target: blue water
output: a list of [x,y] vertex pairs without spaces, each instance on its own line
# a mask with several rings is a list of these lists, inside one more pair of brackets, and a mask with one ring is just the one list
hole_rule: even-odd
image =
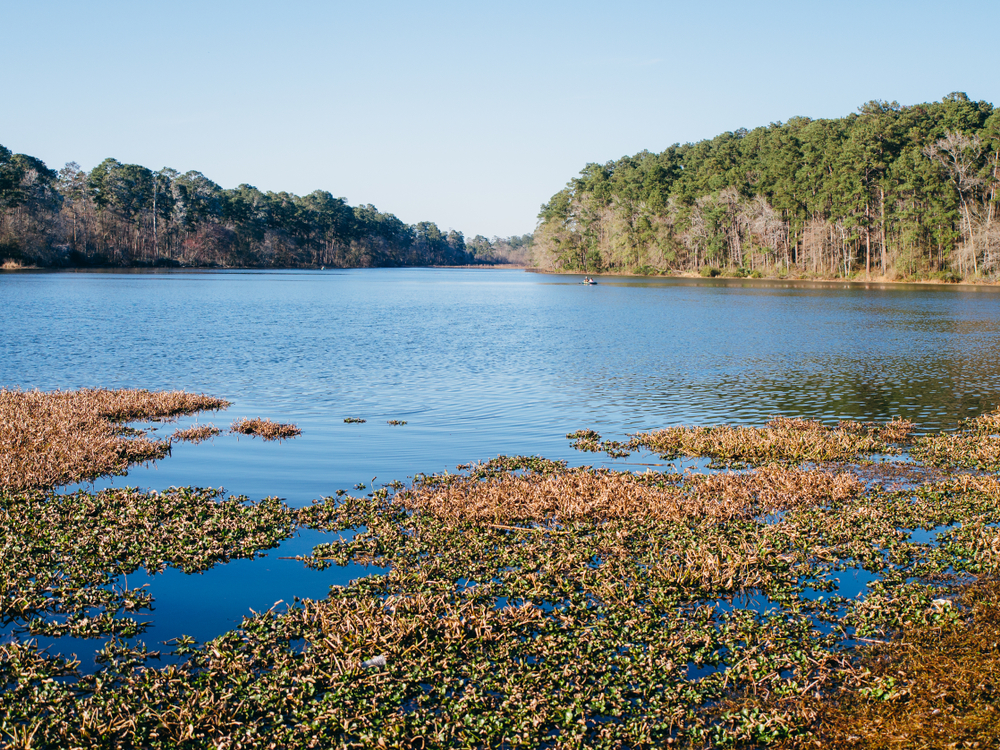
[[[131,589],[146,587],[154,598],[152,610],[144,610],[128,615],[146,627],[142,634],[128,641],[134,645],[144,643],[150,651],[161,651],[160,663],[178,660],[170,658],[173,644],[168,642],[185,634],[203,642],[240,625],[243,617],[273,609],[281,611],[295,604],[294,597],[324,599],[331,586],[346,586],[350,581],[363,576],[388,572],[386,568],[353,564],[319,570],[306,568],[301,561],[286,558],[310,554],[315,545],[336,540],[338,534],[302,529],[275,548],[262,553],[253,559],[238,559],[197,574],[186,574],[175,568],[167,568],[163,573],[151,575],[142,569],[120,579],[118,584]],[[53,652],[78,655],[82,670],[91,671],[97,667],[93,652],[103,644],[103,639],[54,638],[36,637],[38,645]],[[7,633],[18,633],[18,627],[6,627]]]
[[[297,505],[377,476],[376,484],[511,452],[594,461],[569,449],[566,432],[589,427],[615,439],[629,432],[678,424],[762,423],[776,413],[822,419],[910,417],[923,429],[951,428],[962,418],[1000,405],[1000,289],[935,286],[812,284],[756,281],[605,279],[596,287],[580,286],[575,278],[502,270],[370,269],[349,271],[102,273],[0,273],[0,385],[25,388],[132,387],[201,391],[228,398],[234,404],[227,412],[196,417],[225,428],[237,417],[256,416],[297,423],[303,436],[280,444],[224,435],[203,445],[176,445],[172,458],[114,481],[160,488],[180,484],[218,486],[254,497],[276,494]],[[365,424],[344,424],[344,417],[364,417]]]
[[[373,486],[506,453],[565,458],[576,464],[601,462],[599,457],[570,450],[566,432],[589,427],[617,440],[632,432],[678,424],[764,423],[773,413],[825,420],[910,418],[923,430],[943,429],[1000,404],[1000,289],[986,288],[714,280],[609,278],[590,288],[573,278],[504,270],[368,269],[347,271],[79,272],[0,273],[0,386],[25,388],[132,387],[206,392],[234,402],[230,410],[154,426],[161,437],[193,422],[212,422],[225,430],[237,417],[264,417],[301,426],[301,437],[278,444],[224,434],[203,445],[176,444],[170,458],[94,486],[127,485],[162,489],[171,485],[219,486],[254,499],[276,494],[296,506],[360,483]],[[226,628],[270,597],[318,596],[316,581],[299,563],[274,568],[273,553],[262,561],[229,564],[219,571],[278,569],[279,584],[257,599],[222,597],[196,614],[178,615],[172,600],[173,572],[149,581],[161,623],[197,637]],[[657,460],[653,456],[606,462],[623,468]],[[365,424],[344,424],[346,416],[366,419]]]

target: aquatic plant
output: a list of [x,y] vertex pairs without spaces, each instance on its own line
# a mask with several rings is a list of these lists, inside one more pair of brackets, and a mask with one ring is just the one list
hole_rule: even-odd
[[771,419],[764,428],[725,425],[706,427],[674,427],[633,436],[631,448],[644,447],[666,458],[705,456],[724,464],[760,464],[770,462],[800,463],[805,462],[849,461],[871,453],[899,453],[898,445],[907,441],[914,427],[912,422],[898,418],[884,424],[841,421],[837,428],[830,428],[818,422],[778,416]]
[[[3,614],[38,633],[107,636],[96,675],[80,675],[76,663],[42,653],[20,633],[0,646],[0,744],[41,747],[588,747],[849,746],[887,726],[900,737],[913,725],[933,739],[960,713],[969,742],[992,715],[995,654],[996,593],[988,586],[1000,573],[1000,482],[993,476],[956,475],[890,464],[793,468],[791,456],[856,453],[906,440],[910,428],[850,423],[827,429],[799,420],[775,420],[765,429],[787,434],[779,445],[752,433],[733,443],[764,466],[709,474],[575,468],[537,456],[502,456],[446,474],[418,475],[409,488],[396,482],[358,498],[343,491],[293,511],[274,499],[253,506],[199,490],[67,495],[23,492],[0,495],[4,536],[0,556]],[[239,628],[203,644],[178,638],[174,649],[188,661],[154,669],[129,614],[151,604],[140,592],[116,588],[107,577],[134,566],[175,564],[189,570],[270,545],[297,526],[345,533],[301,557],[311,567],[352,564],[377,565],[377,573],[331,589],[328,598],[247,617]],[[930,708],[943,690],[956,709]],[[855,573],[867,582],[862,596],[848,586]],[[924,660],[942,659],[922,671],[911,645]]]
[[711,475],[689,475],[682,484],[676,481],[679,477],[650,473],[646,476],[600,469],[566,469],[559,473],[543,474],[533,472],[521,475],[481,473],[465,477],[454,475],[452,481],[443,483],[422,478],[414,488],[395,497],[408,510],[422,510],[452,521],[563,523],[579,520],[606,520],[618,518],[677,521],[693,517],[725,520],[795,507],[800,504],[838,501],[860,492],[861,484],[851,474],[832,475],[822,471],[805,472],[771,467],[754,473]]
[[[455,468],[460,471],[467,472],[470,478],[486,478],[524,471],[539,474],[552,474],[559,473],[567,469],[568,463],[562,460],[555,461],[539,456],[512,456],[501,455],[486,461],[460,465]],[[438,483],[447,483],[454,475],[433,475],[419,474],[416,478],[417,483],[427,486]]]
[[171,565],[190,574],[235,558],[251,557],[293,533],[293,512],[275,497],[251,505],[245,496],[224,498],[220,489],[172,488],[161,493],[127,488],[63,494],[42,491],[0,492],[0,616],[6,624],[16,624],[34,634],[88,637],[111,633],[133,636],[141,629],[135,621],[121,615],[148,609],[153,602],[145,588],[128,588],[126,576],[140,568],[154,574]]
[[[458,508],[430,501],[415,509],[407,496],[356,498],[336,506],[325,501],[301,512],[300,521],[328,528],[363,528],[352,539],[322,547],[322,554],[339,564],[353,560],[393,566],[389,575],[357,584],[381,593],[427,590],[502,607],[527,606],[533,627],[515,636],[492,625],[490,655],[479,657],[502,672],[495,682],[474,671],[477,695],[499,695],[492,709],[504,712],[503,726],[522,726],[525,747],[551,736],[596,747],[657,746],[669,741],[693,746],[811,736],[810,714],[779,704],[836,691],[853,664],[850,651],[838,642],[846,635],[884,639],[899,628],[937,622],[941,582],[958,584],[950,570],[997,570],[995,558],[984,567],[982,549],[912,542],[904,529],[945,527],[960,519],[976,519],[977,529],[1000,520],[995,483],[966,476],[901,492],[864,492],[857,480],[822,481],[820,473],[773,468],[756,472],[682,477],[652,474],[633,476],[651,487],[673,488],[683,493],[742,497],[750,513],[718,513],[715,521],[697,513],[675,520],[661,520],[639,508],[616,517],[580,512],[555,524],[551,503],[504,502],[500,492],[491,508],[463,479],[423,485],[415,490],[461,501]],[[880,573],[869,597],[858,602],[837,596],[834,575],[856,566]],[[581,735],[559,720],[558,686],[568,677],[578,704]],[[381,641],[374,645],[395,677],[414,675],[405,644],[394,651]],[[773,614],[738,603],[755,591],[769,598]],[[452,702],[418,692],[412,700],[445,713]],[[475,735],[483,745],[509,743],[511,734]],[[518,691],[518,683],[547,686],[541,695]],[[628,688],[615,691],[618,669],[626,670]],[[568,641],[565,648],[547,644],[553,631]],[[531,725],[510,717],[527,716],[526,705],[537,711]],[[783,514],[751,513],[786,506]],[[757,705],[765,699],[777,701],[765,711]],[[599,496],[589,494],[595,507],[604,507]],[[496,474],[476,482],[489,487]],[[540,481],[516,477],[525,487]],[[828,600],[816,599],[816,592],[831,592]],[[808,489],[815,481],[827,495]],[[421,638],[421,649],[434,648]],[[470,673],[456,665],[465,680]]]
[[988,413],[964,421],[956,432],[926,435],[915,441],[911,453],[916,459],[931,465],[947,468],[969,468],[990,471],[1000,471],[1000,407]]
[[[416,486],[394,496],[381,489],[365,497],[328,498],[293,513],[301,525],[358,532],[316,549],[329,563],[366,562],[387,566],[388,572],[331,589],[329,598],[247,618],[239,629],[202,645],[186,645],[190,661],[164,669],[134,666],[140,656],[115,646],[104,671],[92,677],[51,680],[68,665],[18,642],[0,648],[0,670],[9,687],[0,698],[0,728],[8,739],[29,735],[43,748],[102,736],[105,745],[273,747],[536,747],[544,745],[600,747],[704,746],[740,742],[769,743],[817,737],[810,701],[848,689],[863,698],[887,687],[884,678],[855,665],[844,636],[892,641],[892,633],[956,622],[937,601],[962,582],[947,573],[977,562],[977,550],[912,542],[906,529],[951,525],[958,519],[1000,520],[994,485],[981,478],[958,478],[903,492],[866,491],[856,480],[821,472],[770,467],[753,472],[687,476],[572,470],[569,477],[525,470]],[[838,598],[834,576],[856,566],[878,573],[869,597],[861,600]],[[749,605],[753,596],[767,597],[769,608]],[[516,491],[509,503],[497,487]],[[470,495],[457,510],[446,503]]]
[[175,416],[229,407],[229,402],[209,396],[179,392],[151,392],[143,390],[117,390],[89,389],[47,392],[0,389],[0,487],[15,490],[63,485],[110,474],[124,474],[130,465],[161,458],[169,452],[169,441],[149,439],[137,431],[126,428],[124,422],[170,418]]
[[344,423],[355,424],[365,423],[367,421],[362,418],[353,417],[344,418]]
[[[1000,710],[997,699],[1000,669],[1000,580],[988,579],[954,591],[951,598],[938,599],[929,621],[904,624],[893,640],[868,644],[840,673],[841,685],[827,694],[811,692],[783,700],[746,700],[726,713],[727,723],[733,727],[748,724],[743,718],[752,714],[757,719],[784,714],[795,714],[809,722],[809,734],[779,743],[782,748],[808,747],[840,748],[896,747],[956,748],[993,747],[1000,745]],[[730,736],[747,733],[730,730]]]
[[178,429],[171,435],[171,441],[185,441],[194,443],[198,443],[221,434],[221,431],[212,424],[207,424],[203,425],[197,425],[184,429]]
[[231,433],[262,437],[266,441],[274,440],[291,439],[301,434],[301,430],[293,424],[276,423],[268,419],[256,418],[252,419],[242,418],[233,422],[230,429]]
[[613,458],[628,456],[638,445],[631,442],[608,441],[610,440],[601,441],[601,435],[592,429],[574,431],[565,436],[573,441],[570,446],[575,449],[587,452],[603,452]]
[[76,391],[23,391],[0,388],[0,488],[21,489],[49,487],[77,482],[108,474],[124,474],[130,465],[161,458],[170,451],[170,442],[163,440],[151,440],[138,431],[126,428],[123,423],[140,420],[161,419],[212,409],[225,409],[230,403],[217,398],[179,391],[153,393],[142,390],[124,390],[84,389]]

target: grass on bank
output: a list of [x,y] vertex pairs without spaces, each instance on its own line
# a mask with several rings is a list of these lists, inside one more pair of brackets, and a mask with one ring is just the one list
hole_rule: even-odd
[[[998,282],[997,276],[969,273],[963,276],[952,270],[906,272],[896,269],[886,274],[878,273],[866,273],[862,269],[843,275],[832,275],[796,267],[762,270],[743,267],[728,267],[702,266],[697,271],[662,268],[650,265],[642,265],[631,269],[607,270],[591,270],[586,272],[599,278],[632,277],[636,276],[684,279],[707,278],[722,280],[760,280],[766,282],[800,282],[874,284],[949,284],[994,285]],[[561,274],[577,276],[586,273],[581,269],[557,270],[556,269],[528,269],[548,274]]]

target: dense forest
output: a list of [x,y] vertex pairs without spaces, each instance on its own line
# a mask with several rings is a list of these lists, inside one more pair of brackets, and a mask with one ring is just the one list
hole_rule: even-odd
[[643,273],[695,272],[710,275],[878,276],[885,278],[997,279],[1000,267],[1000,109],[955,92],[938,102],[905,106],[873,100],[841,119],[797,118],[748,131],[742,129],[692,144],[676,144],[657,154],[646,151],[604,164],[589,164],[542,208],[534,235],[466,239],[460,231],[442,231],[432,221],[409,225],[371,205],[354,206],[324,190],[304,196],[261,191],[247,184],[225,190],[199,172],[156,171],[108,158],[88,173],[72,162],[56,173],[38,159],[0,147],[0,264],[54,266],[354,267],[517,263],[550,269]]
[[443,232],[433,221],[409,226],[392,214],[380,212],[372,205],[349,206],[345,199],[320,190],[301,197],[294,194],[263,192],[247,184],[225,190],[196,170],[182,174],[167,168],[158,171],[108,158],[88,173],[72,162],[56,173],[38,159],[0,147],[0,265],[76,266],[345,267],[526,263],[532,236],[488,239],[478,235],[468,244],[460,231]]
[[953,93],[939,102],[907,106],[873,100],[840,120],[799,118],[750,130],[741,129],[693,144],[675,145],[658,154],[647,151],[604,164],[589,164],[542,208],[533,247],[536,264],[553,269],[649,273],[688,272],[716,275],[880,276],[886,278],[997,278],[1000,273],[1000,222],[997,218],[1000,182],[1000,111],[985,101],[973,102],[964,93]]

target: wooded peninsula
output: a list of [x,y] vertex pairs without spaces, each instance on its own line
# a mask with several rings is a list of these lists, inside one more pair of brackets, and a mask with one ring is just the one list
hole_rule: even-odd
[[542,208],[533,243],[534,260],[541,268],[647,274],[690,272],[706,275],[831,277],[878,276],[888,279],[935,278],[946,281],[995,279],[1000,269],[1000,224],[997,219],[1000,148],[1000,112],[989,103],[971,101],[964,93],[952,93],[939,102],[902,106],[895,102],[870,101],[853,114],[837,119],[796,118],[751,130],[742,129],[692,144],[676,144],[657,154],[646,151],[604,164],[589,164]]
[[466,240],[461,231],[442,231],[433,221],[409,225],[369,204],[353,206],[321,189],[304,196],[261,191],[248,184],[225,190],[198,171],[154,170],[108,158],[88,173],[72,162],[56,173],[39,159],[0,147],[0,266],[345,267],[454,265],[512,263],[553,271],[662,275],[678,273],[759,277],[919,279],[989,281],[1000,275],[1000,113],[992,104],[953,92],[938,102],[913,105],[872,101],[842,119],[796,118],[751,130],[741,129],[692,144],[674,144],[659,154],[646,151],[603,164],[589,164],[541,208],[534,234]]

